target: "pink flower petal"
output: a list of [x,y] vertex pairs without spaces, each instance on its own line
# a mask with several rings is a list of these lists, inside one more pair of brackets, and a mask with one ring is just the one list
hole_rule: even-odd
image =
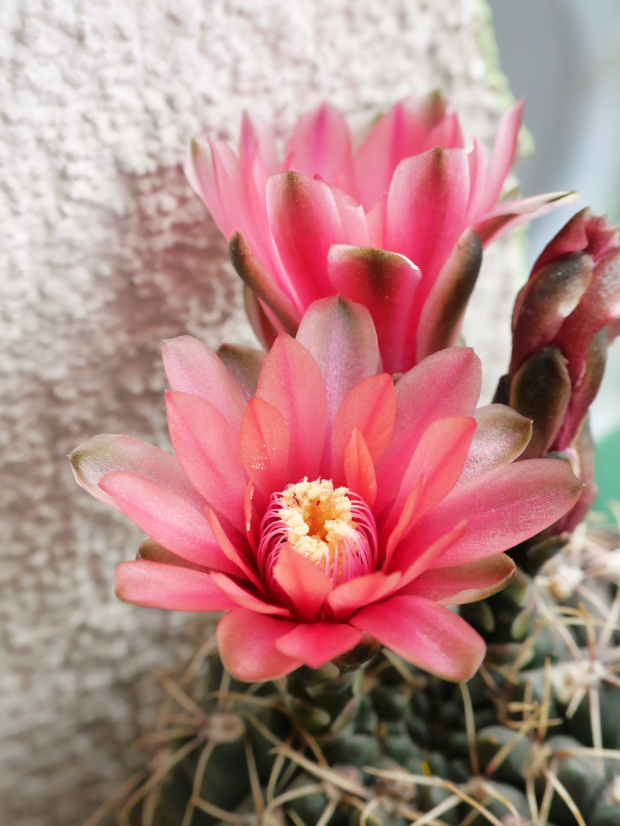
[[191,186],[203,201],[224,236],[228,239],[234,231],[245,229],[248,222],[246,206],[240,173],[238,158],[226,143],[209,139],[206,143],[192,141],[185,161],[185,174]]
[[239,232],[235,232],[230,239],[229,250],[231,261],[237,273],[253,293],[276,317],[282,329],[292,335],[296,332],[302,315],[303,309],[295,293],[291,298],[279,284],[272,271],[268,271],[252,252],[244,236]]
[[229,597],[232,605],[227,607],[241,607],[246,608],[257,613],[290,618],[290,612],[284,607],[271,604],[243,587],[234,580],[226,575],[215,572],[211,575],[213,580],[220,590]]
[[426,150],[427,128],[415,110],[417,102],[409,99],[397,103],[375,123],[367,137],[356,153],[355,165],[358,187],[362,202],[366,210],[370,210],[383,193],[388,191],[395,169],[403,159]]
[[553,524],[573,506],[579,497],[583,486],[572,473],[566,462],[552,459],[533,459],[497,467],[465,484],[455,488],[440,504],[417,523],[416,529],[397,550],[398,559],[410,561],[425,548],[463,519],[467,519],[467,528],[463,536],[439,560],[436,567],[446,567],[468,563],[505,551]]
[[497,131],[487,179],[485,198],[481,208],[484,212],[493,208],[499,197],[506,179],[513,164],[517,146],[517,142],[521,124],[524,101],[523,99],[513,105],[501,118]]
[[380,344],[384,368],[389,372],[401,372],[407,366],[402,358],[408,338],[412,333],[407,327],[417,287],[421,277],[419,269],[402,255],[372,248],[341,245],[333,245],[329,251],[328,260],[329,276],[335,290],[353,301],[359,302],[370,310]]
[[318,364],[305,347],[284,334],[280,334],[266,358],[259,380],[257,395],[277,408],[288,425],[290,438],[289,466],[288,477],[289,482],[296,483],[305,476],[312,480],[318,478],[323,453],[327,418],[327,399],[325,385]]
[[165,548],[149,537],[140,544],[136,559],[159,563],[173,566],[177,566],[189,568],[206,573],[214,573],[203,566],[195,564],[181,558]]
[[418,299],[427,294],[435,279],[465,227],[464,221],[469,195],[469,172],[466,152],[460,149],[444,149],[438,147],[420,155],[403,160],[395,171],[388,195],[386,249],[402,253],[422,271],[423,278],[418,291]]
[[[385,523],[385,532],[389,534],[399,520],[406,501],[423,476],[425,481],[415,509],[416,521],[443,500],[452,489],[461,475],[476,428],[475,418],[443,418],[431,424],[422,436],[403,476],[401,485]],[[409,521],[407,529],[413,524]]]
[[118,471],[106,475],[100,482],[101,487],[115,503],[115,508],[121,511],[149,536],[168,550],[189,562],[208,568],[233,573],[239,573],[222,552],[205,517],[203,509],[198,510],[175,492],[160,483],[131,472]]
[[306,347],[318,364],[325,382],[330,425],[348,392],[365,379],[376,374],[380,361],[377,337],[369,312],[366,308],[338,297],[315,301],[305,313],[297,334],[297,340]]
[[458,117],[456,113],[446,114],[437,124],[430,129],[425,144],[425,149],[430,149],[437,146],[445,148],[463,148],[463,136]]
[[403,475],[423,434],[435,420],[457,416],[472,416],[480,393],[481,379],[481,368],[479,359],[470,348],[452,348],[430,356],[399,379],[395,388],[397,407],[392,441],[376,466],[378,487],[377,514],[395,498]]
[[243,394],[214,351],[206,345],[191,336],[181,336],[164,342],[162,355],[165,370],[172,390],[199,396],[209,402],[236,428],[240,426],[246,403]]
[[376,499],[377,484],[373,461],[361,431],[356,426],[344,454],[344,472],[346,487],[358,494],[371,509]]
[[315,623],[300,625],[276,641],[276,646],[279,651],[292,658],[299,659],[312,668],[320,668],[328,662],[354,648],[361,640],[363,635],[360,631],[348,625],[340,624]]
[[337,586],[327,598],[327,603],[332,610],[336,621],[341,622],[345,621],[357,610],[368,606],[383,599],[390,594],[397,588],[401,576],[400,572],[394,572],[386,575],[383,571],[377,571],[370,574],[364,575]]
[[418,362],[428,355],[457,344],[462,321],[466,307],[477,280],[482,262],[482,241],[474,230],[468,228],[459,239],[446,262],[441,269],[425,301],[419,319],[416,340],[411,340],[406,352],[407,363]]
[[473,139],[473,147],[467,156],[468,160],[470,183],[470,194],[467,208],[465,221],[466,225],[470,226],[478,220],[482,212],[482,205],[485,199],[487,178],[487,153],[482,143],[474,136]]
[[388,374],[383,373],[366,379],[348,393],[337,413],[333,425],[331,439],[332,475],[339,485],[343,478],[345,453],[355,427],[360,430],[373,462],[379,459],[389,444],[392,433],[396,408],[396,397],[392,380]]
[[235,575],[239,576],[241,571],[247,580],[253,584],[259,592],[263,593],[264,587],[254,569],[254,559],[250,560],[246,559],[244,554],[231,540],[224,530],[214,511],[210,508],[206,508],[206,513],[209,524],[218,543],[222,551],[230,562],[236,566]]
[[405,563],[405,559],[401,559],[400,564],[405,566],[400,583],[401,588],[414,580],[421,575],[427,570],[434,567],[437,560],[441,559],[445,552],[457,542],[464,534],[467,524],[467,520],[465,519],[459,523],[455,529],[439,537],[436,541],[421,552],[417,556],[410,564]]
[[512,462],[521,455],[529,443],[532,432],[532,422],[510,408],[500,404],[492,404],[478,409],[473,413],[478,425],[461,475],[457,484],[461,485],[478,476],[498,466]]
[[281,547],[278,558],[273,568],[273,575],[275,579],[289,597],[295,610],[303,621],[310,622],[314,619],[334,586],[332,580],[311,561],[291,548],[287,543]]
[[275,646],[278,640],[296,627],[295,623],[273,618],[244,609],[235,609],[224,615],[218,624],[217,633],[219,651],[224,665],[234,678],[247,682],[274,680],[284,676],[302,665],[304,660],[285,655]]
[[363,610],[351,619],[351,624],[375,637],[384,645],[406,660],[421,668],[448,680],[463,681],[471,679],[479,667],[485,654],[484,640],[462,619],[443,606],[419,597],[409,596],[397,596]]
[[488,212],[484,214],[474,227],[482,239],[484,247],[501,235],[518,226],[547,214],[555,209],[573,202],[577,199],[579,193],[571,192],[551,192],[510,201],[501,202]]
[[262,502],[265,506],[273,492],[284,490],[290,480],[288,476],[289,456],[289,430],[284,418],[277,408],[260,398],[252,398],[248,404],[241,428],[241,457],[247,473],[262,496]]
[[77,483],[93,496],[114,509],[119,510],[113,499],[100,488],[99,483],[104,476],[119,470],[133,472],[163,485],[198,510],[203,508],[204,500],[192,486],[177,459],[171,455],[158,448],[131,437],[123,435],[102,434],[94,437],[73,450],[69,457]]
[[294,170],[310,179],[317,175],[330,184],[351,193],[355,191],[351,145],[351,138],[348,125],[342,113],[334,106],[323,102],[320,106],[300,118],[287,148],[285,168]]
[[218,611],[235,607],[235,603],[217,587],[210,575],[189,568],[167,565],[149,561],[137,560],[119,564],[115,571],[114,584],[116,596],[123,601],[141,606],[172,610],[201,612]]
[[337,187],[332,187],[332,192],[344,230],[344,242],[351,245],[368,247],[371,243],[370,228],[364,207],[348,194]]
[[184,171],[187,179],[195,193],[199,196],[211,214],[220,231],[227,237],[229,228],[228,220],[216,182],[212,154],[210,145],[193,139],[188,146],[184,167]]
[[239,157],[240,175],[248,216],[251,216],[251,240],[258,257],[265,262],[269,263],[273,261],[274,255],[273,242],[269,233],[265,197],[266,184],[268,177],[278,171],[276,140],[274,132],[271,127],[257,121],[252,121],[245,112],[242,121]]
[[259,300],[249,287],[246,285],[243,290],[244,304],[247,317],[253,330],[262,346],[267,350],[271,347],[281,329],[281,325],[275,320],[269,314],[269,308]]
[[174,450],[189,479],[211,507],[228,518],[241,532],[244,528],[243,500],[248,481],[241,460],[239,444],[239,433],[210,402],[189,394],[169,391],[166,395],[169,431]]
[[395,522],[384,531],[381,537],[381,544],[385,546],[385,554],[384,565],[386,570],[390,568],[394,552],[402,538],[409,530],[417,518],[417,512],[418,504],[421,499],[426,479],[423,474],[419,479],[416,485],[409,493],[398,513]]
[[314,300],[332,295],[333,291],[327,273],[327,256],[332,243],[346,243],[348,239],[334,196],[328,184],[322,181],[310,179],[290,170],[269,178],[267,189],[267,202],[270,226],[284,267],[294,285],[302,305],[307,306]]
[[516,573],[516,567],[513,561],[503,553],[493,557],[464,565],[453,567],[427,570],[399,591],[399,595],[413,595],[446,605],[454,605],[467,603],[483,599],[502,589],[513,579]]
[[216,353],[223,363],[243,394],[246,401],[255,396],[260,372],[266,356],[263,350],[231,344],[221,344]]

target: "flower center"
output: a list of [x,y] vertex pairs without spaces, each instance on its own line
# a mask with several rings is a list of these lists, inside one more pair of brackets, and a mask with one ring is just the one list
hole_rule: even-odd
[[284,543],[319,567],[335,582],[343,582],[375,570],[377,561],[377,534],[373,516],[365,502],[356,494],[343,487],[335,488],[330,480],[304,481],[290,485],[283,491],[272,495],[270,504],[261,524],[261,538],[259,548],[259,561],[269,575]]

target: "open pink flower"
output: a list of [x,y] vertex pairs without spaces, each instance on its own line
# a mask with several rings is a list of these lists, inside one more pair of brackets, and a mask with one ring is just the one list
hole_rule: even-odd
[[483,246],[504,231],[554,208],[567,193],[555,193],[502,202],[497,202],[514,158],[523,105],[517,103],[501,120],[490,163],[483,145],[474,137],[472,150],[466,153],[459,121],[436,92],[421,100],[407,97],[376,122],[363,143],[354,153],[348,124],[340,111],[326,103],[301,118],[287,147],[283,163],[278,162],[273,135],[267,127],[243,119],[238,155],[222,141],[192,142],[186,165],[187,177],[231,245],[233,263],[252,292],[246,290],[248,312],[257,335],[268,346],[280,329],[294,336],[305,310],[314,300],[338,294],[365,305],[370,311],[377,330],[384,369],[392,373],[405,371],[427,355],[456,343],[464,310],[479,271]]
[[541,459],[512,463],[530,440],[530,421],[497,404],[475,411],[480,388],[480,361],[469,348],[455,348],[430,356],[394,384],[389,374],[377,373],[379,354],[375,329],[366,309],[341,299],[327,299],[310,306],[295,339],[280,333],[262,365],[258,352],[227,347],[219,356],[195,339],[183,336],[164,345],[164,364],[172,389],[167,396],[169,430],[176,457],[126,436],[98,436],[72,452],[71,459],[78,482],[95,496],[126,514],[151,538],[141,547],[139,559],[118,566],[115,587],[119,598],[141,605],[188,611],[227,611],[217,626],[222,660],[234,676],[247,681],[277,678],[303,665],[317,668],[372,638],[419,666],[453,680],[470,679],[484,655],[484,640],[447,606],[482,598],[503,586],[515,572],[513,562],[502,552],[557,520],[575,501],[582,487],[563,461]]

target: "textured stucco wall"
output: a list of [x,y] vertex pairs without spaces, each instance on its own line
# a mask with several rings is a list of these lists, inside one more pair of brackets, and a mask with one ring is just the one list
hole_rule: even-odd
[[[225,137],[235,134],[243,107],[275,121],[284,134],[300,112],[327,97],[355,116],[370,115],[405,94],[440,87],[463,113],[466,126],[489,143],[501,107],[479,51],[478,0],[208,0],[4,0],[0,6],[0,162],[1,287],[0,440],[2,446],[0,604],[3,655],[0,670],[0,822],[20,826],[77,825],[116,784],[136,755],[128,746],[138,733],[138,712],[148,694],[147,667],[176,659],[203,630],[203,621],[132,608],[115,601],[111,587],[114,565],[133,556],[139,535],[124,519],[96,504],[73,484],[65,453],[97,432],[125,432],[166,446],[159,340],[189,331],[215,346],[224,339],[252,341],[242,310],[239,285],[227,264],[225,245],[185,182],[179,167],[187,137],[205,127]],[[506,309],[513,255],[495,249],[479,301],[489,309],[487,320],[469,325],[487,351],[496,350],[497,311]]]

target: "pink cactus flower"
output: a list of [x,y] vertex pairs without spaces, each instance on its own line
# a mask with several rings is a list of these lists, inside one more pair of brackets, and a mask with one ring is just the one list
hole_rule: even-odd
[[573,505],[582,489],[565,462],[549,459],[513,462],[530,440],[531,422],[499,404],[475,410],[480,388],[480,362],[471,349],[453,348],[430,356],[394,383],[390,375],[377,372],[379,353],[376,334],[367,309],[342,299],[326,299],[313,304],[301,322],[296,340],[281,332],[266,357],[257,351],[228,347],[217,353],[187,335],[165,343],[163,361],[172,389],[167,396],[169,430],[176,457],[127,436],[101,435],[77,448],[70,456],[77,480],[91,494],[127,515],[151,538],[140,548],[139,559],[118,565],[115,582],[119,598],[138,605],[189,611],[225,611],[217,630],[223,663],[235,677],[247,681],[274,679],[305,665],[316,668],[370,641],[383,644],[417,666],[453,680],[470,679],[484,657],[484,640],[448,607],[493,594],[513,576],[514,564],[503,552],[557,520]]
[[555,208],[569,194],[553,193],[515,200],[497,201],[514,159],[522,108],[521,102],[510,108],[500,123],[490,163],[482,143],[473,137],[473,147],[467,153],[457,115],[451,113],[438,93],[422,99],[408,98],[396,104],[375,123],[361,146],[354,152],[348,124],[339,109],[325,103],[299,120],[281,163],[276,156],[274,136],[268,128],[243,119],[238,155],[221,140],[193,141],[186,163],[187,178],[230,243],[233,262],[250,290],[246,290],[247,309],[256,334],[267,347],[281,329],[294,336],[305,310],[315,300],[337,294],[368,306],[376,326],[384,370],[393,373],[406,371],[427,355],[457,342],[462,317],[479,271],[483,246],[502,232]]

